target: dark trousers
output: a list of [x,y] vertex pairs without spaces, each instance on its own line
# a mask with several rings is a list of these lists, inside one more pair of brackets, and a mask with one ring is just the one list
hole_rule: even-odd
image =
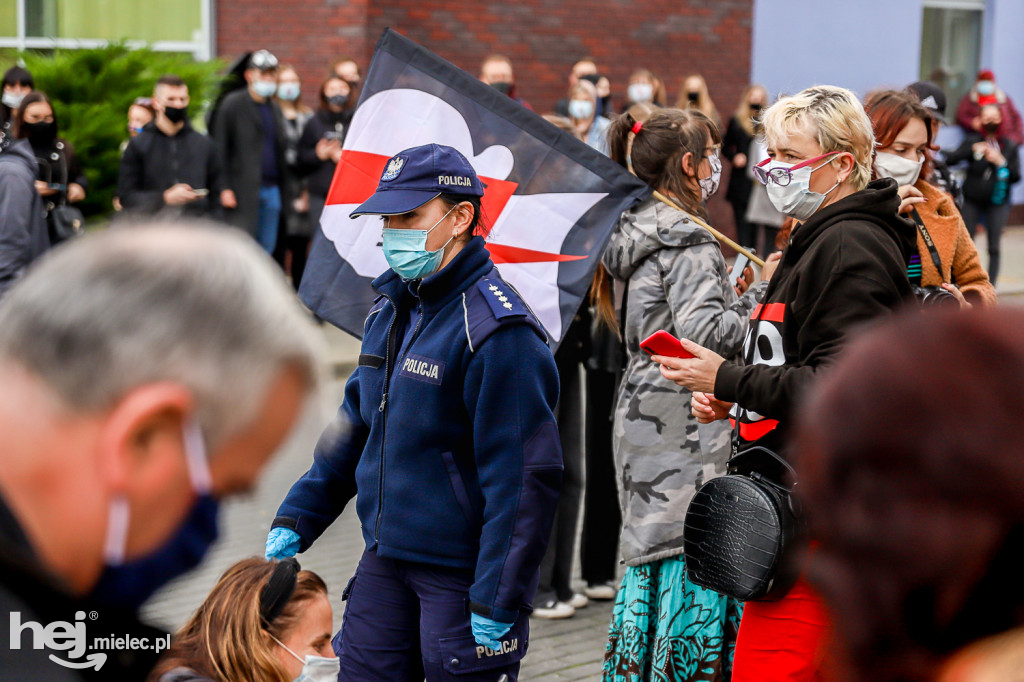
[[585,372],[586,396],[585,435],[585,480],[583,520],[580,555],[582,579],[589,584],[615,581],[621,523],[615,468],[612,449],[612,412],[617,390],[616,373],[588,368]]
[[563,482],[549,543],[540,567],[540,576],[536,604],[542,604],[554,595],[559,601],[568,601],[574,595],[571,583],[582,488],[582,405],[581,382],[578,358],[561,359],[556,356],[560,380],[560,393],[556,412],[563,458]]
[[1002,233],[1009,216],[1010,208],[1009,202],[1002,205],[980,204],[965,199],[962,209],[962,215],[970,236],[974,238],[977,224],[982,221],[985,226],[989,258],[988,273],[991,281],[994,286],[998,276],[1000,264],[1000,248]]
[[467,606],[469,589],[474,580],[474,571],[377,557],[376,551],[366,551],[342,597],[346,604],[341,629],[332,642],[341,663],[339,682],[364,682],[371,680],[438,682],[442,681],[495,682],[504,673],[510,682],[517,680],[521,660],[528,647],[529,615],[522,611],[517,622],[501,640],[503,652],[498,653],[477,644],[472,634]]

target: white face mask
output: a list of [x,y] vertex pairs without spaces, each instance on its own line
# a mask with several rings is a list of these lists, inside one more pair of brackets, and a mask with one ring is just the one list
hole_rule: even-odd
[[653,101],[653,86],[648,83],[635,83],[628,86],[627,90],[628,98],[635,103],[643,103]]
[[290,654],[299,661],[303,663],[303,669],[299,676],[293,682],[336,682],[340,672],[340,659],[336,657],[325,657],[308,655],[303,659],[271,634],[272,638]]
[[[103,555],[105,563],[109,566],[119,566],[125,562],[127,548],[130,514],[129,502],[124,494],[116,494],[109,503],[108,520]],[[212,488],[212,480],[204,440],[198,422],[190,420],[184,425],[183,444],[187,470],[193,490],[200,496],[208,494]]]
[[[790,172],[791,179],[788,185],[782,186],[769,179],[766,188],[770,201],[778,211],[801,222],[806,220],[817,211],[828,194],[840,185],[840,180],[824,193],[813,192],[808,188],[812,172],[830,163],[834,159],[831,157],[814,168],[805,166]],[[769,174],[774,169],[781,168],[790,169],[795,165],[776,161],[770,161],[765,169]]]
[[587,100],[571,100],[568,104],[568,110],[570,117],[576,120],[585,120],[591,118],[594,113],[594,104]]
[[701,188],[702,197],[702,201],[706,201],[717,192],[721,181],[722,166],[719,153],[717,150],[707,157],[711,167],[711,175],[707,178],[699,179],[698,181]]
[[889,177],[895,179],[900,186],[913,185],[917,180],[924,162],[923,156],[919,161],[915,162],[898,155],[885,152],[877,152],[874,164],[877,174],[881,177]]
[[17,94],[10,92],[6,92],[2,94],[2,104],[13,110],[18,109],[25,95]]

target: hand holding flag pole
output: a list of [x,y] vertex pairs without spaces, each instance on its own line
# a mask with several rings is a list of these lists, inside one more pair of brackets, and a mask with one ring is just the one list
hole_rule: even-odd
[[661,193],[655,190],[652,195],[660,201],[671,207],[688,214],[690,218],[697,224],[710,232],[719,240],[738,252],[745,255],[759,267],[764,267],[764,261],[749,251],[740,246],[735,242],[724,235],[699,218],[689,213]]

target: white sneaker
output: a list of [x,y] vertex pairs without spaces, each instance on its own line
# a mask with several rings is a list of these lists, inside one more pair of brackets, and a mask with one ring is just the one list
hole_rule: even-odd
[[571,604],[567,602],[562,602],[553,599],[540,605],[533,610],[532,615],[535,617],[545,619],[563,619],[573,617],[576,611],[575,607]]
[[616,588],[609,582],[604,582],[586,586],[584,594],[591,599],[604,601],[614,599],[617,593]]
[[576,609],[581,609],[587,607],[589,603],[589,599],[585,594],[579,593],[574,593],[572,597],[568,603]]

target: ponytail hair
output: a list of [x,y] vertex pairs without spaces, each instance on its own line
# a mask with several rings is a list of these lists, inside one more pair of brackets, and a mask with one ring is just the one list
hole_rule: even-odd
[[[654,189],[674,196],[685,209],[703,218],[708,217],[702,205],[700,192],[688,182],[682,168],[682,158],[689,152],[696,167],[704,157],[707,146],[721,144],[721,136],[714,122],[698,110],[656,109],[641,121],[631,110],[616,118],[608,132],[612,159],[631,170],[640,179]],[[637,133],[632,132],[637,123],[641,124]]]

